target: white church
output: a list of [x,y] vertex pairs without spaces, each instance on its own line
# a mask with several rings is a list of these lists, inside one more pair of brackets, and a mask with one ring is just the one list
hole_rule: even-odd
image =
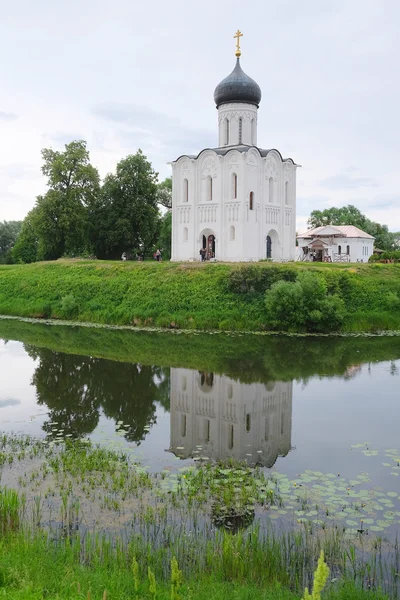
[[261,99],[260,85],[243,72],[240,63],[240,38],[242,34],[238,31],[236,35],[236,64],[231,74],[218,84],[214,93],[214,99],[218,113],[218,147],[203,149],[198,155],[182,155],[172,163],[172,261],[210,260],[225,261],[257,261],[263,259],[270,259],[278,261],[295,259],[296,184],[296,163],[290,158],[283,158],[278,149],[261,149],[257,143],[258,110]]

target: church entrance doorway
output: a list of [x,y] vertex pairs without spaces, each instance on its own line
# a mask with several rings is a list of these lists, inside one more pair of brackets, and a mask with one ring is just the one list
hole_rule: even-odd
[[268,235],[267,238],[267,245],[266,258],[268,259],[272,258],[272,253],[271,255],[272,249],[272,243],[271,236]]
[[215,258],[216,254],[216,242],[215,235],[208,230],[207,230],[202,233],[200,238],[201,242],[200,255],[202,260],[209,260]]
[[266,238],[266,259],[276,260],[280,258],[279,251],[279,240],[277,232],[275,230],[271,230],[268,234]]

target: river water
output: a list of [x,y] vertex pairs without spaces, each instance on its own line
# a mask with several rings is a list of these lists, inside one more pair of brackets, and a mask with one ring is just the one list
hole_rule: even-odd
[[175,470],[196,460],[233,458],[260,465],[289,479],[318,487],[324,486],[332,492],[332,481],[348,482],[350,493],[356,490],[357,477],[367,485],[368,492],[383,498],[382,514],[373,515],[383,528],[400,523],[400,338],[267,338],[259,336],[185,335],[92,330],[3,322],[0,327],[0,430],[50,439],[89,437],[93,441],[130,452],[152,471]]

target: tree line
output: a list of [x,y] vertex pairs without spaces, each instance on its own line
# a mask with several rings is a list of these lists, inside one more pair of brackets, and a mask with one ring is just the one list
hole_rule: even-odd
[[[64,151],[42,149],[42,173],[47,179],[47,192],[38,196],[34,206],[22,222],[12,221],[0,223],[0,263],[27,263],[44,260],[53,260],[63,257],[95,257],[101,259],[120,259],[124,252],[128,258],[151,257],[156,248],[161,248],[163,258],[169,259],[171,255],[171,231],[172,181],[170,177],[160,183],[151,164],[141,150],[121,160],[117,165],[114,173],[108,174],[102,183],[97,169],[92,165],[85,141],[77,140],[65,145]],[[391,233],[387,226],[371,221],[354,206],[349,205],[345,207],[312,211],[308,223],[312,227],[323,225],[354,225],[375,237],[375,246],[386,251],[400,248],[400,233]]]
[[[47,177],[47,190],[45,194],[38,196],[34,206],[20,225],[13,246],[9,251],[7,258],[14,262],[28,263],[43,260],[54,260],[61,257],[92,256],[102,259],[119,259],[124,251],[129,258],[151,256],[157,247],[161,248],[166,259],[170,257],[172,183],[170,178],[160,184],[151,164],[141,150],[121,160],[117,165],[114,173],[107,174],[102,184],[98,171],[91,163],[85,140],[68,143],[63,152],[45,148],[42,152],[43,163],[42,172]],[[161,212],[159,206],[164,206],[168,211]]]

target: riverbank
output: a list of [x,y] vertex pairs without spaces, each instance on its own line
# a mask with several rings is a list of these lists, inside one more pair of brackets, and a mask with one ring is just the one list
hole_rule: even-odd
[[[193,467],[151,474],[130,455],[81,441],[64,441],[60,429],[56,441],[1,435],[0,442],[2,477],[8,484],[0,492],[0,593],[13,600],[52,598],[63,600],[82,598],[97,599],[160,598],[202,600],[209,596],[223,600],[233,597],[237,600],[298,600],[305,586],[310,584],[322,548],[331,573],[324,596],[327,600],[380,600],[397,598],[398,587],[395,574],[399,560],[397,546],[373,542],[361,519],[358,531],[348,516],[360,517],[347,490],[348,482],[337,483],[322,474],[304,475],[304,486],[319,480],[318,489],[327,486],[346,506],[346,512],[338,511],[333,521],[321,504],[320,492],[315,490],[312,496],[277,473],[270,474],[235,461],[213,464],[206,462]],[[272,519],[286,519],[292,510],[295,516],[286,528],[272,525]]]
[[[273,328],[266,313],[265,292],[279,280],[295,282],[299,273],[306,271],[317,273],[326,281],[329,294],[335,294],[342,299],[345,309],[344,319],[339,329],[344,332],[400,330],[400,265],[366,264],[322,264],[290,263],[280,265],[268,263],[246,264],[201,264],[143,263],[73,260],[61,260],[52,262],[26,265],[4,266],[0,269],[0,314],[27,317],[59,319],[114,325],[146,326],[179,329],[237,331],[267,331]],[[296,331],[296,326],[287,328]]]

